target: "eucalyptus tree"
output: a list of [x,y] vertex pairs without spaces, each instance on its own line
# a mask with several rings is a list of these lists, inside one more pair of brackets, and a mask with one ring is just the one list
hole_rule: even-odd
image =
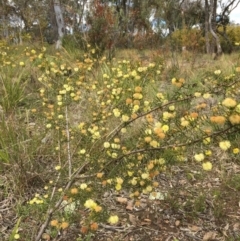
[[[227,26],[229,23],[229,16],[232,10],[237,7],[240,2],[240,0],[224,0],[226,1],[218,0],[205,0],[205,32],[206,52],[208,53],[212,53],[216,52],[215,59],[216,58],[222,54],[222,49],[219,34],[223,36],[228,43],[230,47],[230,52],[231,50],[231,42],[228,37],[226,31]],[[210,37],[210,33],[213,37],[213,40],[211,44]],[[223,32],[220,31],[219,28],[221,25],[223,28]],[[217,8],[220,8],[221,12],[217,13]],[[216,51],[215,50],[216,47]]]
[[[240,1],[240,0],[233,0],[229,1],[220,1],[221,14],[220,12],[217,16],[216,22],[217,20],[217,25],[216,32],[223,37],[223,38],[227,43],[228,48],[228,52],[231,53],[233,49],[233,44],[229,38],[228,34],[227,33],[227,26],[229,25],[230,21],[230,19],[229,14],[239,5]],[[220,29],[221,26],[221,31]]]

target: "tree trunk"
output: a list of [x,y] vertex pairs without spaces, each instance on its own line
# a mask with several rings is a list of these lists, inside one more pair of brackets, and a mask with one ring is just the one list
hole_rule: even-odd
[[219,37],[218,36],[216,33],[216,12],[217,4],[217,0],[210,0],[209,15],[209,23],[210,31],[215,40],[216,45],[217,49],[216,56],[214,56],[214,60],[215,59],[222,54],[222,50]]
[[56,44],[56,49],[59,49],[62,45],[62,39],[64,35],[64,21],[62,11],[60,4],[60,1],[58,0],[53,0],[54,14],[55,12],[56,21],[58,32],[58,38]]
[[205,0],[205,41],[206,53],[209,54],[210,52],[210,46],[209,31],[209,5],[208,0]]

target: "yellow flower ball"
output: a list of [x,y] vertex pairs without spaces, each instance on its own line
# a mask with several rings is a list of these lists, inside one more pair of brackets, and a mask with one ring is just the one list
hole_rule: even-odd
[[122,121],[124,122],[128,122],[130,118],[128,118],[130,117],[126,115],[122,115]]
[[203,170],[208,171],[212,170],[212,163],[208,161],[206,163],[205,161],[202,165]]
[[233,115],[229,116],[229,121],[230,121],[232,125],[239,124],[240,124],[240,115],[236,114],[231,114]]
[[155,140],[153,140],[149,143],[151,147],[152,146],[154,148],[155,148],[159,147],[159,143]]
[[216,75],[220,75],[221,74],[221,70],[215,70],[214,73]]
[[194,156],[195,160],[199,162],[203,161],[205,157],[203,153],[199,153],[201,154],[195,154]]
[[238,154],[240,152],[239,148],[234,148],[233,150],[233,154]]
[[141,100],[143,97],[144,96],[140,93],[134,93],[133,96],[133,98],[137,100]]
[[225,141],[221,141],[219,144],[219,146],[222,150],[226,151],[227,150],[231,147],[231,145],[230,141],[226,140]]
[[93,209],[97,206],[96,201],[95,203],[92,199],[88,199],[85,203],[84,205],[86,208]]
[[212,116],[211,115],[210,120],[212,123],[220,124],[224,124],[226,122],[226,118],[223,116]]
[[61,166],[59,165],[57,166],[55,166],[55,170],[57,170],[57,171],[61,169]]
[[106,149],[110,147],[111,146],[109,142],[104,142],[103,146],[105,147],[103,148],[107,148]]
[[50,225],[54,227],[57,227],[59,223],[58,224],[58,220],[54,219],[56,220],[51,220]]
[[135,92],[138,93],[142,92],[142,87],[138,86],[136,87],[135,88]]
[[119,219],[117,215],[113,215],[115,216],[110,216],[108,220],[108,221],[110,224],[114,224],[118,223]]
[[14,236],[14,239],[17,240],[21,237],[20,236],[17,232]]
[[167,125],[163,125],[162,127],[162,131],[165,133],[169,131],[169,126]]
[[148,173],[144,173],[141,175],[142,179],[146,179],[149,178],[149,174]]
[[235,100],[231,98],[227,98],[222,101],[222,105],[227,107],[230,108],[235,107],[237,104],[236,100]]
[[87,188],[87,184],[86,183],[82,183],[80,186],[81,187],[79,188],[83,190]]
[[137,184],[137,178],[135,177],[129,182],[134,186]]
[[62,222],[60,226],[62,229],[65,229],[69,227],[69,223],[67,222]]
[[121,183],[120,185],[119,183],[115,185],[115,189],[118,191],[122,189]]
[[122,184],[123,183],[123,179],[119,177],[118,178],[117,176],[116,181],[118,184]]
[[72,188],[70,191],[72,195],[73,193],[73,195],[78,193],[78,189],[77,188]]

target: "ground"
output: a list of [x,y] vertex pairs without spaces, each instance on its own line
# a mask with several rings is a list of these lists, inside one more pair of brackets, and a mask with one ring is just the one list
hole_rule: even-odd
[[[115,241],[119,240],[130,241],[138,241],[150,240],[154,241],[201,240],[205,241],[210,240],[228,241],[232,240],[240,240],[240,206],[239,202],[240,182],[240,164],[225,161],[213,171],[206,173],[202,173],[199,169],[191,165],[173,166],[168,172],[160,174],[156,179],[160,184],[158,189],[159,193],[158,199],[152,200],[146,195],[141,196],[138,208],[129,198],[126,192],[117,193],[113,192],[105,193],[101,201],[112,210],[118,214],[120,218],[120,222],[115,226],[100,224],[97,232],[87,239],[87,235],[81,235],[84,240],[100,241],[107,240]],[[1,193],[0,210],[0,216],[1,240],[5,240],[16,223],[18,219],[14,208],[16,200],[10,195],[4,200]],[[79,236],[80,224],[73,224],[66,230],[59,234],[58,238],[53,240],[65,241],[76,240]],[[34,230],[39,224],[30,217],[22,221]]]

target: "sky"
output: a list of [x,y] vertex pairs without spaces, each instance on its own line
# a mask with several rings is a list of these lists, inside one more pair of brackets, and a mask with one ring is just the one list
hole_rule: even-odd
[[[240,24],[240,2],[235,9],[231,12],[230,17],[230,21],[236,23]],[[230,0],[222,0],[218,2],[223,2],[221,3],[226,4],[230,2]],[[221,9],[219,6],[218,11],[218,12],[222,10]],[[239,0],[235,1],[237,2]]]
[[230,15],[230,21],[233,22],[240,24],[240,4],[239,4],[236,9],[234,9]]

